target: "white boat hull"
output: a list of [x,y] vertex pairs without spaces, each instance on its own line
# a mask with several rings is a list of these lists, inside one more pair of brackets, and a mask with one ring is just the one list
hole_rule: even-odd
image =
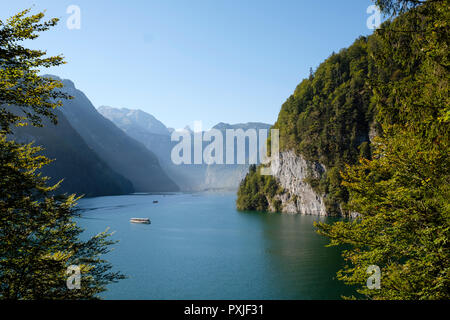
[[131,218],[130,221],[132,223],[149,224],[151,223],[149,218]]

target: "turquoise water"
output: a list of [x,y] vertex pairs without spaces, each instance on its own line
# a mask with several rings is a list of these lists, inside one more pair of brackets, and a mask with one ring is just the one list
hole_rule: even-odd
[[[86,236],[103,231],[108,227],[115,232],[113,238],[120,241],[106,257],[115,267],[129,277],[109,286],[103,297],[107,299],[339,299],[342,294],[349,294],[348,289],[334,278],[343,261],[337,248],[325,248],[327,240],[314,232],[313,221],[330,219],[310,216],[271,214],[240,212],[235,209],[235,194],[200,193],[196,194],[156,195],[133,195],[91,198],[81,200],[79,206],[82,210],[78,223],[85,231]],[[131,217],[149,217],[153,223],[149,225],[129,223]]]

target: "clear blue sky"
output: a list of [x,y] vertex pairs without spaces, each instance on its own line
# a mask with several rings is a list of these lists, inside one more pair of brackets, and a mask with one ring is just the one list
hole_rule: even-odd
[[[86,94],[96,106],[105,105],[116,107],[138,108],[149,112],[170,127],[180,128],[197,120],[202,120],[205,128],[222,121],[230,123],[256,121],[273,123],[276,119],[281,105],[293,91],[298,83],[308,75],[310,66],[315,68],[333,52],[349,45],[359,36],[373,33],[365,24],[370,14],[366,13],[367,7],[373,3],[369,0],[295,0],[289,1],[211,0],[161,1],[39,0],[0,1],[0,20],[34,4],[33,13],[46,9],[47,17],[61,17],[60,25],[32,42],[32,47],[47,49],[49,54],[64,54],[68,63],[61,67],[45,71],[74,81],[76,86]],[[81,10],[81,30],[69,30],[66,26],[68,5],[78,5]]]

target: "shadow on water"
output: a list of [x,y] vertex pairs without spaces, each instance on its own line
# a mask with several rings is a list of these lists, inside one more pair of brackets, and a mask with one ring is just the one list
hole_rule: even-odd
[[278,299],[339,299],[343,296],[349,296],[354,294],[354,288],[348,286],[336,279],[336,273],[343,265],[343,259],[341,255],[341,248],[335,247],[325,247],[329,242],[327,238],[318,234],[314,226],[313,221],[331,223],[339,220],[338,218],[274,213],[266,213],[244,211],[240,213],[260,222],[264,235],[263,239],[266,247],[267,259],[274,276],[272,280],[277,284],[272,287],[277,290]]
[[[103,297],[115,299],[337,299],[349,289],[333,278],[342,263],[339,250],[335,248],[326,248],[327,240],[316,233],[313,226],[315,220],[333,221],[331,219],[309,216],[238,212],[235,208],[235,194],[224,193],[164,195],[135,195],[84,199],[79,202],[84,216],[76,220],[88,236],[103,231],[108,227],[115,232],[114,239],[121,241],[106,258],[119,270],[128,276],[126,280],[110,285]],[[137,225],[129,222],[130,217],[150,217],[152,225]]]

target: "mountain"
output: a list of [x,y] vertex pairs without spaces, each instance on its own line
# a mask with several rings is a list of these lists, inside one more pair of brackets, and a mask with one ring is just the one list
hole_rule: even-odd
[[350,47],[333,54],[317,68],[314,74],[301,82],[282,106],[274,128],[279,129],[280,141],[280,155],[278,160],[271,163],[273,176],[260,176],[257,170],[252,170],[244,180],[238,192],[237,204],[239,209],[322,215],[351,215],[351,212],[346,212],[343,206],[348,200],[348,192],[341,184],[340,171],[344,170],[346,164],[355,164],[360,157],[370,158],[371,140],[377,134],[378,126],[374,118],[374,109],[371,103],[372,92],[367,82],[370,70],[369,39],[361,36]]
[[163,135],[168,135],[169,131],[163,123],[158,120],[153,116],[147,113],[140,110],[132,110],[125,108],[118,109],[106,106],[101,106],[97,109],[102,115],[113,122],[119,127],[127,133],[132,132],[138,132],[142,131],[148,133]]
[[[219,164],[207,165],[204,184],[206,189],[217,189],[221,186],[227,189],[237,190],[241,181],[246,175],[249,169],[249,151],[250,151],[248,138],[246,139],[244,148],[245,152],[245,164],[237,164],[238,148],[237,143],[234,144],[234,164]],[[221,122],[212,127],[212,129],[220,130],[224,139],[224,144],[223,153],[225,158],[226,150],[226,144],[225,140],[226,136],[226,130],[236,130],[241,129],[244,131],[251,129],[260,130],[262,129],[269,130],[272,126],[269,124],[254,122],[234,124],[230,124]],[[257,141],[256,150],[259,150],[261,141]],[[256,163],[259,163],[259,156]]]
[[95,108],[83,92],[77,89],[72,81],[68,80],[62,80],[64,86],[64,90],[75,98],[65,102],[61,110],[71,125],[83,139],[89,147],[115,171],[132,182],[135,192],[175,191],[179,190],[178,186],[168,177],[159,164],[157,157],[141,143],[130,137],[125,132],[121,130],[112,122],[101,115]]
[[97,196],[127,194],[134,192],[134,190],[131,182],[111,169],[85,142],[79,134],[75,131],[61,111],[57,110],[55,112],[58,118],[58,123],[56,126],[47,120],[43,121],[44,126],[39,128],[31,126],[14,128],[14,134],[8,137],[19,142],[26,143],[34,142],[34,145],[44,147],[42,154],[51,159],[57,159],[48,165],[43,167],[41,171],[45,176],[51,177],[49,183],[54,184],[64,178],[57,192],[83,194],[87,196]]
[[230,124],[221,122],[217,124],[211,129],[217,129],[223,131],[224,131],[228,129],[235,129],[233,130],[240,129],[246,130],[251,129],[257,129],[255,130],[264,129],[270,129],[271,125],[263,123],[255,122],[242,123],[234,124]]
[[[203,164],[184,164],[176,165],[172,162],[171,155],[171,151],[178,141],[171,141],[171,134],[174,129],[168,129],[159,121],[152,116],[140,110],[119,109],[108,107],[99,107],[98,111],[105,117],[112,121],[121,129],[132,137],[141,142],[150,150],[157,155],[161,165],[167,173],[180,187],[184,191],[198,191],[212,189],[237,189],[240,182],[248,170],[248,164],[238,165],[227,165],[215,164],[211,165]],[[226,129],[241,129],[246,130],[251,128],[258,129],[269,129],[271,125],[262,123],[254,123],[236,124],[232,125],[224,123],[220,123],[212,128],[222,131],[224,138]],[[192,142],[194,133],[187,125],[185,130],[190,133]],[[208,144],[203,141],[203,148]]]
[[132,110],[124,108],[114,108],[106,106],[102,106],[98,108],[98,112],[103,116],[111,121],[128,135],[141,143],[149,150],[156,155],[160,164],[168,174],[171,179],[178,182],[177,183],[184,190],[186,190],[184,181],[183,177],[172,173],[177,169],[172,167],[172,162],[170,156],[173,143],[171,142],[170,135],[170,131],[158,120],[151,115],[140,110]]

